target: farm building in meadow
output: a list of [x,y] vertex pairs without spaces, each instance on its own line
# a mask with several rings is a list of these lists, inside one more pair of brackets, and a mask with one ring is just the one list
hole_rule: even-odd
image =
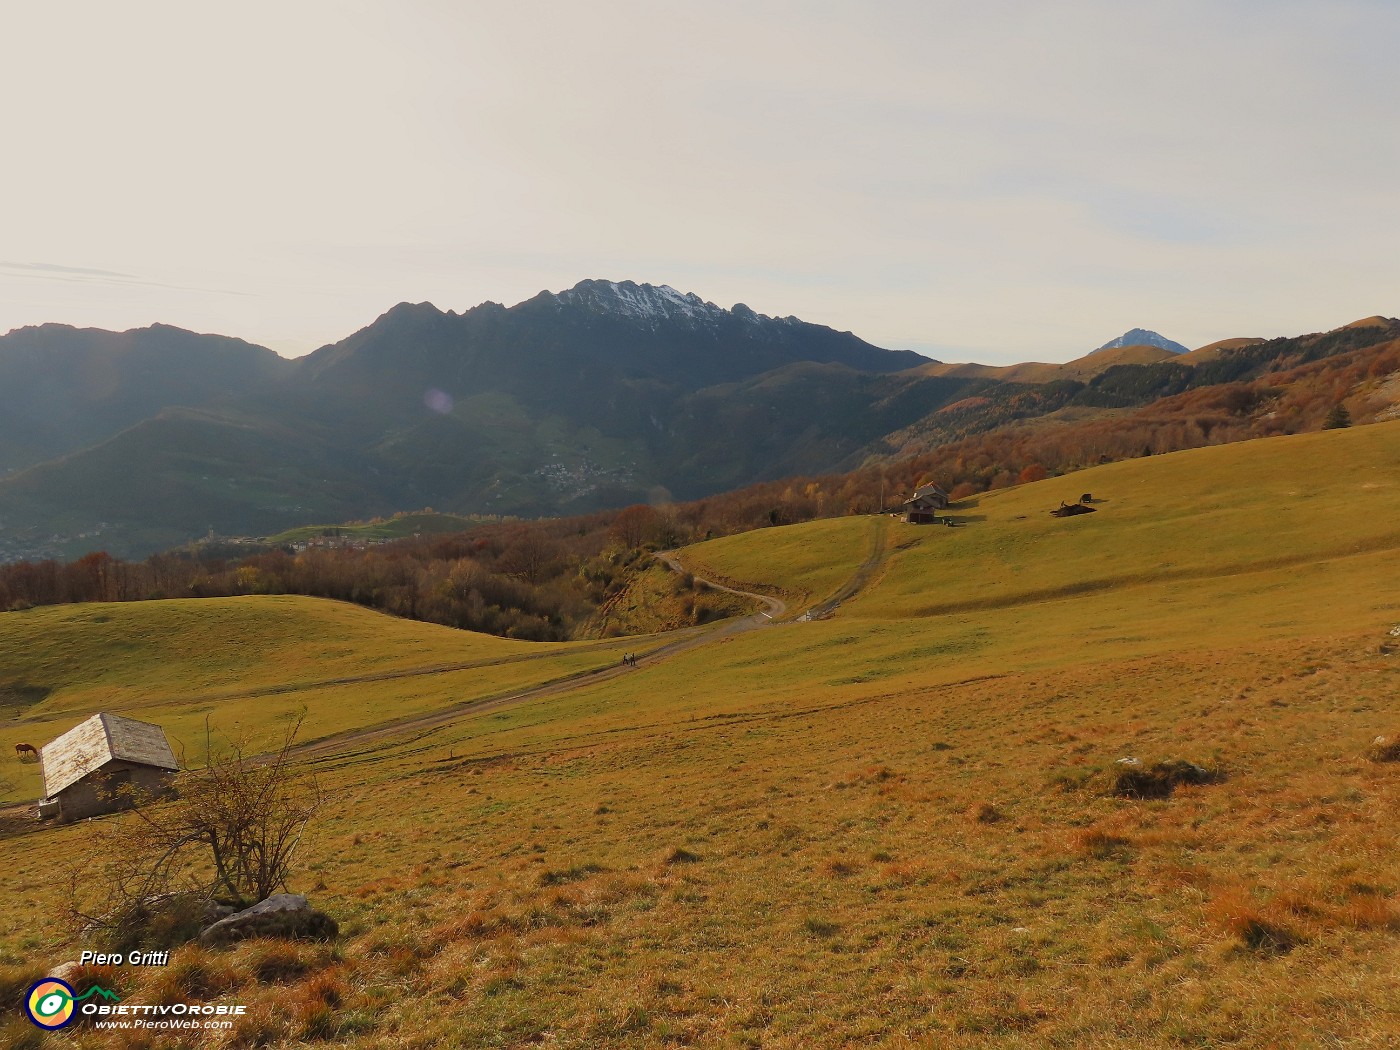
[[904,520],[910,523],[932,523],[936,521],[938,512],[949,507],[949,494],[936,484],[927,484],[916,489],[912,497],[901,504],[901,513]]
[[42,747],[40,757],[46,798],[40,805],[41,815],[55,815],[64,822],[129,808],[137,797],[154,797],[168,792],[178,765],[162,727],[113,714],[98,713]]

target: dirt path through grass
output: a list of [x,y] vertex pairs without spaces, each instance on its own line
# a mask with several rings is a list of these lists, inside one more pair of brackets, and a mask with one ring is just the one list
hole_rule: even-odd
[[815,605],[804,614],[803,619],[814,620],[827,618],[843,603],[868,587],[886,559],[888,551],[889,520],[882,516],[872,521],[871,553],[850,578],[833,594]]
[[[696,581],[716,589],[753,599],[765,608],[761,611],[748,616],[722,622],[708,629],[686,631],[684,636],[637,655],[635,666],[613,663],[569,674],[529,689],[476,700],[433,713],[395,720],[364,729],[336,734],[295,747],[292,752],[297,758],[321,757],[349,747],[374,742],[391,735],[435,728],[465,717],[560,693],[582,685],[591,685],[636,672],[646,666],[693,648],[771,625],[786,612],[786,604],[778,599],[730,587],[720,583],[696,577]],[[372,681],[438,672],[422,669],[369,676],[363,681]],[[672,555],[663,553],[656,556],[675,572],[686,571]]]
[[[330,735],[294,747],[292,753],[297,758],[323,758],[347,749],[375,743],[391,736],[434,729],[467,717],[609,680],[692,649],[772,625],[788,611],[782,599],[755,593],[697,576],[696,581],[714,589],[752,599],[763,607],[759,612],[704,628],[677,632],[681,635],[648,651],[638,653],[635,667],[613,662],[563,676],[528,689],[489,696],[430,713],[387,721],[370,727]],[[557,654],[555,652],[416,668],[234,691],[200,699],[215,700],[278,694],[319,687],[370,683],[456,672],[498,663],[538,659]],[[885,521],[875,521],[871,553],[842,588],[813,608],[826,615],[867,586],[887,555]],[[687,571],[672,552],[660,552],[655,557],[676,573]],[[29,804],[0,809],[0,815],[28,811]],[[270,753],[252,757],[257,760],[273,757]]]
[[[700,631],[693,631],[637,657],[636,666],[612,664],[574,673],[529,689],[477,700],[437,712],[388,722],[364,729],[333,735],[294,748],[296,757],[323,757],[348,748],[376,742],[392,735],[431,729],[471,716],[616,678],[691,649],[771,625],[787,613],[787,605],[781,599],[752,592],[695,575],[696,581],[712,588],[754,600],[764,608],[749,616],[730,620]],[[867,588],[888,556],[888,521],[880,517],[872,522],[870,554],[836,592],[821,601],[804,615],[804,620],[828,616],[841,604]],[[673,552],[659,552],[654,556],[674,572],[687,572]],[[367,680],[396,677],[390,673]],[[423,674],[431,671],[418,670],[402,674]]]

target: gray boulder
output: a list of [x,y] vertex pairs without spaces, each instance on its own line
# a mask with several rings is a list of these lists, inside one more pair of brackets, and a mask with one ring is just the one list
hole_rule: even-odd
[[199,935],[199,944],[206,946],[224,946],[253,937],[273,937],[297,939],[330,940],[338,935],[338,924],[325,913],[311,907],[303,895],[283,893],[274,895],[252,906],[213,923]]

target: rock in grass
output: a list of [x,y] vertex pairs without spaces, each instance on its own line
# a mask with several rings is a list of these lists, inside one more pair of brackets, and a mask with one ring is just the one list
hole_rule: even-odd
[[274,895],[261,902],[214,923],[200,934],[199,943],[205,946],[223,946],[254,937],[273,937],[299,939],[330,940],[338,935],[338,924],[325,913],[311,907],[303,895],[284,893]]
[[1222,773],[1182,760],[1168,760],[1147,765],[1135,760],[1131,762],[1118,761],[1121,766],[1112,776],[1111,793],[1120,797],[1146,799],[1157,799],[1169,797],[1178,785],[1185,784],[1211,784],[1223,779]]
[[1374,762],[1400,762],[1400,736],[1377,736],[1364,752],[1366,758]]

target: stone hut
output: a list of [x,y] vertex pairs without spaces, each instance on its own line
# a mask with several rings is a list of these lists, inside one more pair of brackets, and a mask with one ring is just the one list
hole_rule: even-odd
[[931,523],[937,520],[938,512],[949,507],[949,494],[935,483],[918,487],[911,498],[901,504],[901,514],[905,521],[912,523]]
[[178,765],[162,727],[113,714],[97,713],[41,748],[40,755],[46,798],[41,804],[41,813],[52,814],[66,822],[128,808],[140,797],[154,797],[168,793]]

